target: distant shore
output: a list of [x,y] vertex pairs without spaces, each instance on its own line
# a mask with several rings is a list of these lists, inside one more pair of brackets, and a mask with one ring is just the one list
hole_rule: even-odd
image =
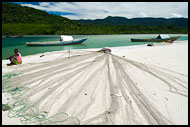
[[[120,34],[121,33],[116,34],[118,33],[115,33],[111,34],[66,34],[69,35],[129,35],[133,34],[134,36],[135,33],[126,33]],[[56,36],[61,36],[58,34],[23,34],[23,36],[35,36],[33,35],[40,36],[47,35],[51,36],[52,35],[53,36],[58,35]],[[175,34],[171,33],[163,33],[161,34],[166,34],[171,35],[169,34],[174,35],[180,35],[178,34],[183,35],[188,35],[188,33],[173,33]],[[150,35],[155,34],[153,35],[158,34],[158,35],[161,33],[136,33],[136,34],[136,35],[140,34],[144,35],[142,34],[146,35]],[[8,35],[2,35],[2,37],[6,37]],[[18,35],[20,34],[16,34],[14,35]]]

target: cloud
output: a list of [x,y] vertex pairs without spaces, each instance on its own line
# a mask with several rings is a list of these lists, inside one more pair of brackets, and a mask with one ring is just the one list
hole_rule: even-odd
[[49,7],[51,4],[51,2],[40,2],[39,5],[45,7]]
[[68,18],[73,19],[100,19],[104,18],[108,16],[120,16],[128,18],[143,17],[161,17],[165,18],[180,17],[188,17],[188,2],[39,2],[39,4],[33,4],[25,2],[23,4],[21,3],[22,6],[26,6],[35,8],[40,10],[44,10],[44,11],[53,13],[54,12]]
[[144,12],[140,12],[139,16],[140,14],[140,17],[148,17],[148,14]]
[[173,13],[172,15],[171,13],[171,17],[177,18],[184,17],[180,14]]
[[30,4],[22,4],[20,5],[25,6],[37,9],[41,10],[45,10],[48,9],[42,6]]

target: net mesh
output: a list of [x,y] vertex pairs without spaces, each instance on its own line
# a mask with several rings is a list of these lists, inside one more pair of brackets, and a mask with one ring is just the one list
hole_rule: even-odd
[[[166,86],[167,90],[178,95],[186,97],[188,96],[187,91],[188,91],[187,84],[187,76],[179,73],[164,69],[146,65],[126,58],[122,58],[112,54],[93,51],[72,51],[70,59],[64,57],[47,62],[31,64],[31,66],[21,65],[22,71],[18,72],[14,72],[2,75],[3,90],[7,93],[11,95],[11,99],[7,103],[10,107],[8,115],[11,118],[20,118],[20,121],[24,124],[53,125],[68,125],[91,124],[116,124],[117,122],[116,116],[120,118],[120,123],[125,124],[140,124],[144,123],[153,124],[173,124],[173,122],[169,120],[156,108],[154,104],[150,102],[148,96],[141,88],[136,85],[140,80],[134,77],[132,72],[136,71],[136,76],[144,74],[145,75],[151,77],[152,80],[157,80]],[[122,97],[114,96],[117,93],[121,93]]]

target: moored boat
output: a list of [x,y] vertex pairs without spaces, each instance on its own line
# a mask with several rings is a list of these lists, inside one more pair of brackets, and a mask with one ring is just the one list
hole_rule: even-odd
[[44,42],[26,42],[26,45],[29,46],[51,46],[66,45],[71,45],[80,44],[87,40],[88,38],[75,39],[74,40],[72,36],[67,36],[63,35],[60,37],[60,41],[56,41]]
[[144,39],[135,39],[131,38],[131,41],[134,42],[164,42],[162,41],[167,42],[178,40],[177,39],[181,36],[171,37],[168,35],[160,35],[156,38]]
[[22,35],[6,35],[7,38],[22,38],[24,36]]

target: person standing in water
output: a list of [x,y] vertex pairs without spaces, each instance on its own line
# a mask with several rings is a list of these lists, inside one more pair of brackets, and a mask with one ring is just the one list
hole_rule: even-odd
[[14,48],[14,53],[16,53],[11,56],[6,58],[7,59],[9,59],[11,63],[6,65],[8,65],[8,66],[20,64],[22,63],[22,57],[17,48],[15,50]]

